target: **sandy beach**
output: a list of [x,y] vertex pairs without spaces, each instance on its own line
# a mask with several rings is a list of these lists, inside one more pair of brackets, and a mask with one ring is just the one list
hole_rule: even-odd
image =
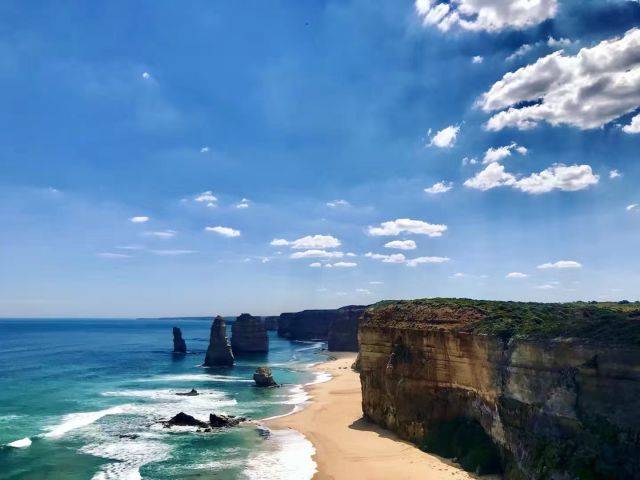
[[360,384],[358,374],[351,369],[356,353],[338,353],[332,355],[338,359],[315,366],[316,370],[330,373],[333,378],[329,381],[308,387],[312,400],[306,408],[293,414],[265,422],[270,429],[292,428],[304,434],[313,444],[316,450],[315,459],[318,470],[313,479],[320,480],[334,479],[401,480],[412,480],[471,479],[477,477],[438,457],[423,452],[410,443],[401,440],[392,433],[362,419]]

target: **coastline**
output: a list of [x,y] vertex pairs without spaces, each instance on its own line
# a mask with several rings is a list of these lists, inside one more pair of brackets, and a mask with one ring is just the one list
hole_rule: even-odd
[[304,435],[316,448],[313,457],[317,470],[312,479],[316,480],[364,479],[371,480],[399,479],[406,480],[436,480],[444,478],[458,480],[479,478],[444,459],[421,451],[414,445],[402,440],[392,433],[362,419],[360,382],[358,374],[351,369],[357,353],[342,353],[330,353],[335,359],[313,366],[314,371],[330,373],[332,377],[329,381],[307,385],[305,389],[311,399],[306,407],[290,414],[265,420],[263,424],[273,430],[293,429]]

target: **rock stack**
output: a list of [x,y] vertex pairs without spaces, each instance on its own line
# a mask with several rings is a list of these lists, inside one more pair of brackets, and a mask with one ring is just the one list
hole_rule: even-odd
[[256,386],[261,387],[271,387],[278,386],[273,377],[272,371],[269,367],[263,366],[257,368],[253,376]]
[[186,353],[187,350],[185,340],[183,339],[181,329],[177,327],[173,327],[173,353]]
[[217,316],[212,323],[209,346],[206,353],[204,364],[206,366],[232,366],[234,363],[234,357],[226,335],[226,325],[225,321],[221,316]]
[[264,353],[268,352],[268,338],[264,323],[259,317],[255,317],[249,314],[243,313],[238,317],[232,326],[232,334],[231,343],[234,354],[249,353]]
[[276,331],[278,328],[278,316],[267,316],[262,318],[266,329],[268,331]]

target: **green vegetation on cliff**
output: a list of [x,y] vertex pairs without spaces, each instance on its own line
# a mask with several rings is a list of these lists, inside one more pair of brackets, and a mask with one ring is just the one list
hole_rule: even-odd
[[497,301],[446,298],[433,298],[404,301],[383,301],[371,306],[362,322],[380,326],[400,326],[411,329],[422,329],[431,328],[472,333],[495,335],[507,340],[513,337],[542,339],[557,338],[577,338],[610,344],[627,344],[640,345],[640,302],[588,302],[552,303]]

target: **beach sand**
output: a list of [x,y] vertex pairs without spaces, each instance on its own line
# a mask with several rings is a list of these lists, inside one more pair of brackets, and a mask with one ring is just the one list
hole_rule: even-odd
[[318,468],[314,480],[336,479],[397,480],[433,480],[452,479],[456,480],[478,478],[443,459],[423,452],[410,443],[401,440],[394,434],[362,419],[360,380],[358,374],[350,369],[356,357],[355,353],[334,353],[336,359],[316,366],[316,370],[330,373],[333,378],[329,381],[307,387],[312,399],[309,405],[300,411],[290,415],[266,421],[266,425],[272,429],[292,428],[304,434],[313,444],[316,450],[314,458]]

